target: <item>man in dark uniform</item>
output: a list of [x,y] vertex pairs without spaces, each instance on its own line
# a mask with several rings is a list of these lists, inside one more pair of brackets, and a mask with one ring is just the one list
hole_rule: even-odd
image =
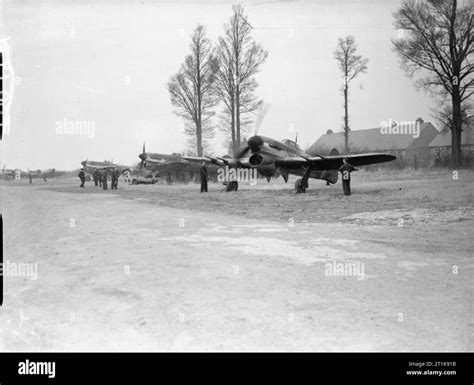
[[81,185],[79,186],[82,188],[84,188],[85,180],[85,174],[84,169],[81,169],[78,175],[81,181]]
[[107,169],[103,169],[102,172],[102,184],[103,190],[107,190],[108,188],[107,183],[108,174]]
[[115,185],[115,169],[111,169],[110,171],[111,181],[110,188],[111,190],[114,189]]
[[348,159],[344,157],[343,162],[343,164],[339,169],[342,175],[342,182],[343,190],[345,195],[351,195],[350,182],[350,173],[353,171],[359,171],[354,167],[348,163]]
[[207,168],[205,162],[202,162],[200,170],[201,189],[201,193],[204,192],[208,192],[208,173]]
[[30,170],[29,175],[29,183],[32,184],[32,174]]
[[118,185],[118,181],[120,174],[120,173],[115,167],[112,171],[111,176],[111,189],[117,189]]
[[93,178],[95,186],[97,187],[99,184],[100,177],[100,173],[98,169],[94,170],[93,174]]

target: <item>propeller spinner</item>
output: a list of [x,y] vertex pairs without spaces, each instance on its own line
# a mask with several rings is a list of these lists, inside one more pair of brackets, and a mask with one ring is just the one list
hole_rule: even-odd
[[248,139],[247,143],[248,147],[252,152],[253,153],[257,152],[260,150],[264,143],[264,141],[261,136],[255,135]]

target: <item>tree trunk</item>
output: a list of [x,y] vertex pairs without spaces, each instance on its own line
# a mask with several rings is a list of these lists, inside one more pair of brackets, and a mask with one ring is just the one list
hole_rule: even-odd
[[449,40],[451,61],[453,66],[452,71],[452,125],[451,129],[452,137],[452,141],[451,145],[452,151],[452,167],[457,168],[461,166],[461,139],[462,125],[461,102],[459,79],[460,77],[461,64],[457,59],[455,53],[455,43],[456,35],[455,30],[457,6],[457,0],[453,0],[450,22],[450,33]]
[[235,122],[235,110],[234,99],[232,96],[231,101],[231,129],[232,149],[232,155],[233,157],[237,156],[237,154],[240,148],[236,139]]
[[237,27],[235,32],[235,36],[236,40],[234,44],[235,64],[235,122],[235,126],[237,146],[240,150],[241,143],[240,132],[240,73],[239,69],[240,59],[240,51],[241,47],[239,45],[239,24],[237,23]]
[[451,146],[452,148],[452,153],[451,162],[453,168],[458,168],[462,165],[461,152],[461,137],[462,127],[461,104],[459,92],[459,86],[453,86],[452,103],[452,111],[453,111],[451,132],[452,136]]
[[202,135],[201,122],[198,120],[196,123],[196,128],[197,146],[197,156],[201,156],[203,155],[202,140]]
[[344,87],[344,107],[345,111],[344,120],[344,128],[345,148],[345,154],[349,154],[349,148],[348,137],[349,133],[348,120],[348,84],[346,83]]
[[238,148],[240,148],[241,143],[240,130],[240,102],[239,87],[237,84],[236,88],[235,107],[235,123],[236,139]]

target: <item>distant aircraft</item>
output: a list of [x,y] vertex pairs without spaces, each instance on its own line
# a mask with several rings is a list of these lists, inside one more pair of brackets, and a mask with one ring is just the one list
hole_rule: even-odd
[[81,164],[85,170],[86,173],[90,173],[91,174],[96,170],[108,169],[112,169],[116,168],[117,169],[122,173],[131,169],[127,166],[123,166],[115,164],[109,161],[95,161],[85,160],[81,162]]
[[140,166],[140,170],[143,168],[150,171],[158,172],[162,171],[164,166],[177,163],[181,163],[188,164],[188,162],[179,154],[174,153],[170,155],[171,154],[151,153],[147,153],[145,149],[145,141],[143,144],[142,152],[137,156],[141,159]]
[[50,169],[43,170],[37,169],[39,170],[33,170],[23,171],[19,169],[6,169],[4,164],[2,171],[3,179],[7,180],[14,179],[19,179],[22,177],[28,177],[30,176],[36,178],[41,177],[46,183],[47,178],[54,177],[55,170],[54,168]]
[[8,180],[18,178],[22,177],[21,176],[21,170],[17,169],[6,169],[6,165],[4,163],[4,166],[2,170],[2,177],[4,180]]
[[190,162],[184,159],[182,155],[175,153],[171,154],[153,153],[147,153],[145,149],[145,143],[143,143],[142,153],[139,154],[140,162],[137,169],[136,168],[137,175],[145,170],[151,172],[147,177],[153,177],[165,175],[168,181],[171,182],[171,174],[178,172],[179,173],[184,171],[189,168]]
[[41,170],[39,169],[35,171],[29,170],[28,173],[33,177],[41,177],[46,183],[47,179],[48,178],[52,178],[54,177],[55,169],[53,168],[51,169]]

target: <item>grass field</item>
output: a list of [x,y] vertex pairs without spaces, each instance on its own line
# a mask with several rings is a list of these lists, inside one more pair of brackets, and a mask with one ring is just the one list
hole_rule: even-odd
[[[297,222],[332,222],[349,219],[351,215],[363,212],[375,212],[381,210],[394,210],[394,215],[379,219],[385,221],[393,219],[405,218],[407,222],[430,220],[437,221],[439,216],[430,215],[429,211],[438,211],[447,219],[451,210],[453,220],[463,221],[465,217],[472,215],[473,196],[474,184],[474,171],[461,170],[454,180],[452,171],[445,170],[432,172],[407,170],[408,171],[358,172],[353,174],[352,185],[353,196],[347,197],[343,195],[340,180],[336,185],[326,186],[324,182],[319,180],[310,180],[310,187],[305,194],[293,194],[294,177],[286,184],[280,179],[268,183],[260,179],[256,186],[241,183],[237,192],[226,193],[222,185],[210,184],[209,194],[199,194],[199,184],[177,184],[170,186],[165,184],[125,186],[120,182],[118,190],[106,191],[94,187],[92,182],[87,183],[84,190],[68,184],[49,187],[56,191],[82,193],[117,194],[128,199],[141,199],[145,202],[176,208],[245,216],[251,218],[285,221],[291,218]],[[426,218],[420,218],[421,209],[427,212]]]

